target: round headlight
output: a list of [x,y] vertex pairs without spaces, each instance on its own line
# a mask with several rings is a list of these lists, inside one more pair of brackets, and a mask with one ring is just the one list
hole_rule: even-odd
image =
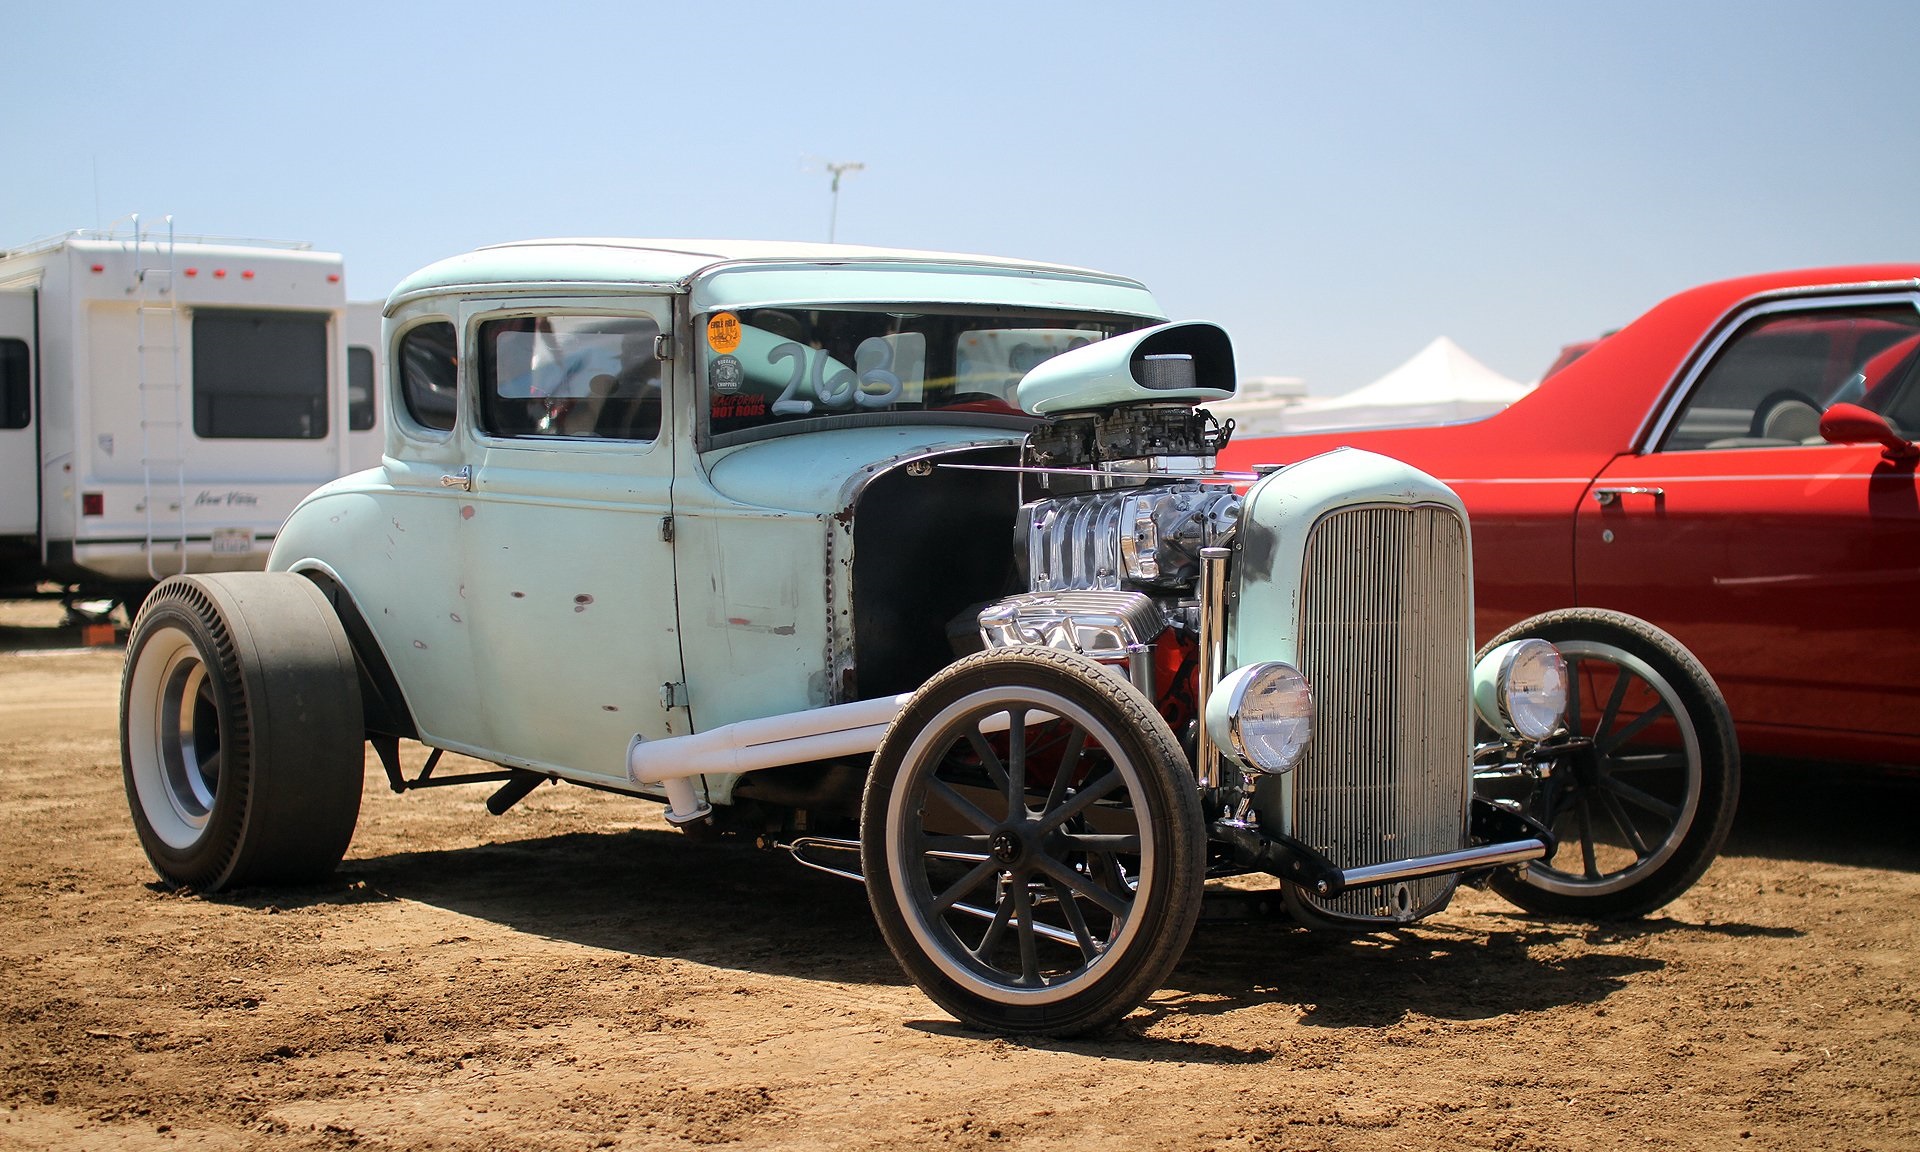
[[1549,737],[1562,727],[1567,707],[1568,687],[1565,662],[1553,644],[1533,637],[1505,643],[1487,654],[1475,668],[1475,704],[1482,718],[1491,726],[1511,736],[1533,741]]
[[1314,707],[1310,685],[1299,671],[1284,663],[1270,662],[1243,666],[1224,676],[1208,699],[1206,721],[1215,743],[1245,765],[1263,773],[1283,773],[1293,768],[1305,751],[1311,736]]

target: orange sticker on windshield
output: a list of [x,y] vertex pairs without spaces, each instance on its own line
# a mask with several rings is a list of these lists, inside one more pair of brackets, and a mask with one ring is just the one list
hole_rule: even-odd
[[741,342],[741,326],[737,317],[729,311],[713,314],[707,325],[707,338],[710,348],[716,353],[729,354],[737,350]]

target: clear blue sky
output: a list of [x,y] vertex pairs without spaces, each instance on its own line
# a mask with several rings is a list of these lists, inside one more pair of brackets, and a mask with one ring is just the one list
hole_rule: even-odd
[[1562,344],[1622,324],[1668,293],[1707,279],[1788,266],[1920,258],[1920,139],[1912,117],[1911,73],[1920,53],[1920,2],[1742,3],[1001,4],[372,3],[3,2],[0,20],[0,246],[140,213],[174,215],[181,231],[308,240],[346,255],[350,296],[373,299],[418,265],[489,242],[555,234],[825,239],[829,178],[806,158],[865,162],[842,186],[840,240],[1047,258],[1141,277],[1174,317],[1217,319],[1234,335],[1242,373],[1302,375],[1317,395],[1364,385],[1445,333],[1504,375],[1533,379]]

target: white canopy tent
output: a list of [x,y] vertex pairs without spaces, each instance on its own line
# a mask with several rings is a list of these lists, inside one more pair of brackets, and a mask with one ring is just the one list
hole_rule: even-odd
[[1372,383],[1341,396],[1324,398],[1308,397],[1283,407],[1251,404],[1239,411],[1233,403],[1208,406],[1219,414],[1235,418],[1240,436],[1278,435],[1284,433],[1466,422],[1499,412],[1534,387],[1503,377],[1472,357],[1449,338],[1440,336],[1409,360]]

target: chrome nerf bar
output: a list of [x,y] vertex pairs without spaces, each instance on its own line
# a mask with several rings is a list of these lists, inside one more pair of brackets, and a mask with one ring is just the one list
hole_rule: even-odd
[[1551,838],[1525,836],[1478,845],[1467,848],[1343,870],[1321,852],[1290,837],[1274,834],[1234,819],[1215,820],[1209,827],[1209,836],[1228,845],[1236,862],[1298,885],[1324,900],[1350,891],[1436,875],[1471,871],[1542,859],[1552,854]]
[[1505,843],[1484,845],[1458,851],[1436,854],[1341,871],[1339,891],[1347,891],[1435,875],[1517,863],[1544,858],[1548,853],[1547,845],[1537,838]]

